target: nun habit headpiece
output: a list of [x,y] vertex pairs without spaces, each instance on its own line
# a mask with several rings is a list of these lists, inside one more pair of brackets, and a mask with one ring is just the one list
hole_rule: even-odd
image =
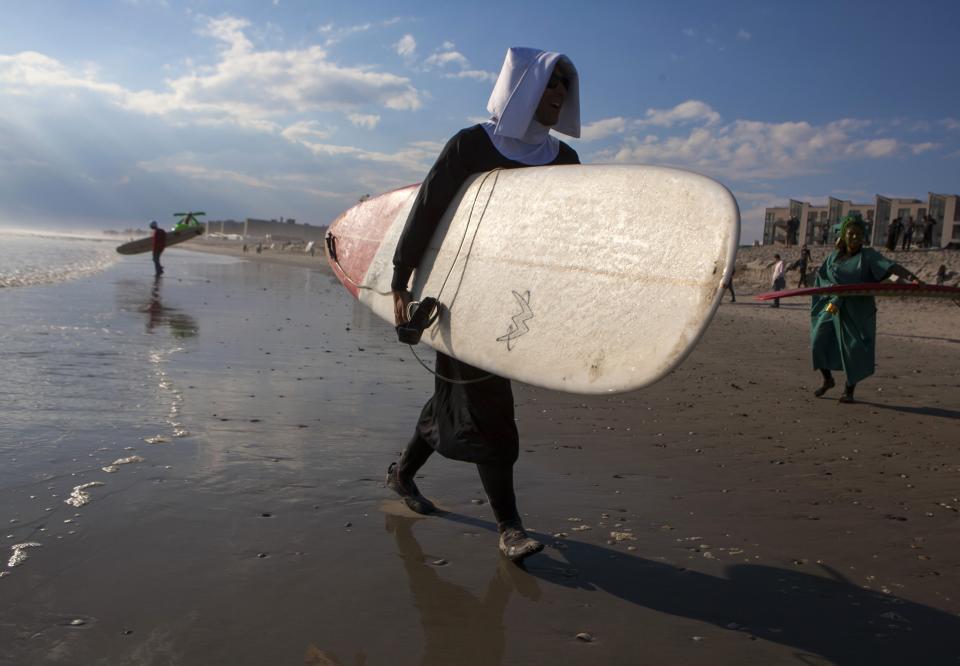
[[553,70],[559,63],[570,84],[556,124],[551,129],[575,138],[580,136],[579,84],[577,70],[567,56],[559,53],[519,47],[508,48],[501,72],[488,102],[487,109],[492,115],[489,121],[482,124],[497,150],[507,158],[529,165],[543,165],[555,159],[559,151],[559,140],[550,134],[550,128],[536,121],[535,113]]

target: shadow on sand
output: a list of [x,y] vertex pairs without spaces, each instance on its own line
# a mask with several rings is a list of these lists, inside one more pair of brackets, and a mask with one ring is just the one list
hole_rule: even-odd
[[865,401],[857,399],[857,403],[866,406],[924,416],[933,416],[952,419],[960,419],[960,411],[933,407],[916,407],[893,405]]
[[[840,665],[921,664],[960,664],[960,617],[901,598],[864,589],[830,568],[822,565],[821,575],[763,565],[739,564],[729,566],[723,578],[638,557],[610,548],[567,539],[549,541],[561,544],[563,561],[546,552],[527,559],[525,570],[507,564],[508,574],[498,570],[483,601],[474,598],[461,588],[436,579],[436,572],[426,563],[409,527],[415,519],[405,519],[394,532],[421,613],[428,649],[432,642],[465,639],[462,647],[488,643],[487,664],[501,664],[503,649],[502,616],[511,587],[539,592],[530,576],[564,587],[607,593],[641,607],[742,632],[759,639],[798,649],[797,660],[811,663],[819,657]],[[451,512],[440,514],[440,518],[496,532],[491,522]],[[460,628],[459,633],[442,635],[453,625]],[[444,663],[425,659],[422,664]],[[484,632],[482,639],[471,628]]]

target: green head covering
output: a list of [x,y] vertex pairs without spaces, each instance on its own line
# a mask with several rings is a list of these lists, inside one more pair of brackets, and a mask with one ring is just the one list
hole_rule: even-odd
[[865,225],[863,219],[858,215],[847,215],[842,219],[838,225],[835,225],[834,230],[836,233],[836,247],[844,252],[847,250],[845,240],[846,231],[852,226],[859,226],[861,231],[865,233]]
[[840,238],[844,237],[847,229],[852,225],[859,226],[863,232],[865,230],[865,226],[862,217],[858,215],[846,215],[835,228]]

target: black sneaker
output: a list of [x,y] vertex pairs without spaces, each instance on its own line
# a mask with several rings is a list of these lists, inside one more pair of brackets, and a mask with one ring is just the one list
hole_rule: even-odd
[[519,521],[515,521],[501,525],[499,541],[499,549],[502,555],[517,564],[526,558],[543,550],[544,545],[529,536]]
[[825,379],[823,383],[820,388],[816,389],[814,392],[815,397],[822,397],[827,391],[835,386],[835,380],[831,377],[832,378]]
[[422,495],[413,480],[406,482],[401,481],[399,477],[399,465],[395,462],[389,465],[385,481],[385,485],[396,493],[403,499],[406,506],[416,513],[424,515],[430,514],[436,511],[436,507],[432,502]]

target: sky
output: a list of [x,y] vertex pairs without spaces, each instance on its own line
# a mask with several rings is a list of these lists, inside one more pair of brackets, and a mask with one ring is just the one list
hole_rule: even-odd
[[487,119],[486,103],[508,46],[526,46],[567,53],[580,73],[582,138],[568,140],[585,163],[657,164],[688,169],[718,179],[734,193],[742,210],[742,242],[761,238],[764,207],[786,204],[790,197],[823,205],[828,196],[870,203],[877,194],[925,199],[928,192],[960,194],[960,53],[955,42],[960,2],[728,2],[675,0],[668,2],[387,2],[156,0],[0,1],[0,226],[70,230],[142,228],[152,219],[174,223],[173,212],[204,209],[210,219],[287,218],[325,226],[362,196],[421,181],[446,140],[460,129]]

